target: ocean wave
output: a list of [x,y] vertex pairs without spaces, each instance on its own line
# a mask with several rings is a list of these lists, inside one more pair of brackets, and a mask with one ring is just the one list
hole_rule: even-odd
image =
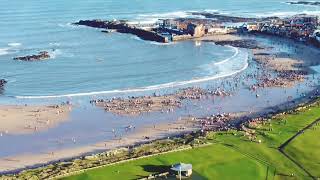
[[8,43],[8,46],[13,47],[17,47],[23,45],[20,43]]
[[60,46],[61,44],[57,42],[52,42],[48,44],[51,46]]
[[178,43],[176,42],[163,43],[152,41],[148,41],[144,40],[137,36],[131,36],[130,38],[144,43],[148,43],[153,45],[164,46],[172,45]]
[[218,62],[215,62],[214,65],[218,65],[223,64],[229,61],[235,57],[239,54],[239,48],[234,47],[230,46],[226,46],[232,48],[234,50],[234,54],[230,57]]
[[293,16],[299,14],[317,15],[320,15],[320,11],[311,11],[306,10],[302,11],[298,11],[300,12],[293,11],[289,11],[277,12],[269,13],[257,14],[253,14],[254,16],[259,17],[273,17],[271,16],[284,17]]
[[13,42],[14,43],[9,43],[8,44],[7,43],[8,47],[0,48],[0,56],[6,55],[11,53],[17,50],[16,47],[23,45],[21,43]]
[[56,49],[54,50],[49,52],[50,57],[51,59],[55,59],[57,56],[62,54],[62,51],[60,49]]
[[[129,21],[130,24],[151,24],[155,23],[161,19],[165,19],[184,18],[205,18],[204,16],[200,15],[194,15],[191,13],[196,12],[200,12],[198,11],[176,11],[172,12],[157,13],[151,14],[140,14],[135,18]],[[217,12],[217,10],[210,10],[213,12]]]
[[9,54],[9,48],[0,48],[0,56]]
[[105,91],[101,91],[82,93],[78,93],[59,95],[38,96],[14,96],[15,98],[20,99],[38,99],[59,98],[64,98],[77,97],[88,96],[103,95],[121,93],[127,93],[142,92],[158,90],[168,88],[172,88],[186,85],[205,82],[218,79],[227,77],[235,75],[247,69],[248,65],[248,60],[249,56],[247,52],[245,55],[245,62],[242,68],[232,72],[224,74],[220,74],[212,76],[208,76],[200,78],[193,79],[185,81],[178,81],[167,83],[156,85],[149,86],[138,88],[131,89],[113,90]]
[[59,23],[58,26],[64,28],[69,28],[74,29],[78,26],[75,26],[71,23],[67,23],[63,24]]
[[178,42],[161,43],[159,42],[150,41],[149,43],[154,45],[163,46],[168,46],[176,44]]

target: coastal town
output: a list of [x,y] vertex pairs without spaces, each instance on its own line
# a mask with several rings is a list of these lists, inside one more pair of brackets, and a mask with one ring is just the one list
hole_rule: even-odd
[[[320,29],[318,16],[302,14],[292,16],[292,17],[281,18],[277,17],[259,18],[247,18],[228,16],[216,14],[204,13],[197,13],[195,14],[204,16],[208,19],[181,18],[171,19],[159,19],[157,23],[153,24],[132,24],[124,20],[105,21],[103,20],[82,20],[74,24],[83,25],[93,27],[107,29],[102,32],[110,33],[111,32],[116,32],[133,34],[145,40],[155,41],[163,43],[192,39],[207,36],[226,34],[247,33],[261,33],[279,36],[294,39],[300,41],[312,43],[319,46],[320,42]],[[229,26],[225,24],[229,22]]]
[[[304,137],[307,133],[319,134],[319,119],[320,95],[316,84],[320,82],[320,77],[315,77],[310,66],[319,65],[318,59],[320,52],[320,18],[314,15],[300,14],[288,17],[268,17],[260,18],[229,16],[217,13],[193,12],[194,14],[205,18],[176,18],[160,19],[155,23],[148,24],[132,23],[126,20],[81,20],[72,25],[96,28],[107,34],[118,33],[134,35],[143,40],[157,42],[157,44],[168,44],[180,41],[211,42],[219,46],[230,46],[244,49],[250,52],[253,59],[249,60],[250,72],[236,73],[222,81],[218,81],[204,87],[193,86],[179,89],[169,93],[159,93],[155,92],[145,95],[126,94],[120,97],[100,97],[96,95],[89,96],[85,100],[88,105],[82,109],[78,107],[81,101],[69,96],[67,103],[47,106],[34,106],[25,104],[21,106],[6,106],[0,110],[1,117],[9,119],[11,123],[3,124],[0,130],[0,137],[23,134],[24,135],[43,132],[51,128],[59,128],[59,124],[67,122],[74,109],[97,113],[109,129],[97,128],[104,138],[110,135],[110,139],[75,150],[41,152],[40,156],[0,158],[1,169],[5,173],[0,173],[0,179],[80,179],[92,173],[99,173],[98,179],[108,177],[122,177],[134,179],[191,179],[197,177],[204,178],[195,169],[208,159],[225,165],[225,160],[240,162],[241,166],[228,168],[236,172],[243,167],[242,171],[259,171],[259,178],[272,179],[276,178],[283,179],[316,179],[320,177],[317,163],[315,170],[296,157],[294,153],[300,153],[301,149],[287,150],[291,141]],[[12,59],[23,61],[37,61],[51,58],[49,51],[39,51],[39,54],[15,57]],[[55,139],[59,146],[80,146],[81,138],[72,137]],[[171,121],[157,124],[158,119],[140,122],[147,127],[141,128],[136,127],[137,121],[158,116],[168,118],[173,114]],[[0,78],[0,95],[11,82]],[[278,91],[282,99],[267,97],[271,91]],[[116,129],[107,117],[115,118],[121,127]],[[89,122],[95,123],[94,115],[82,113]],[[293,51],[285,52],[276,47],[280,44]],[[262,37],[271,41],[267,43],[258,41]],[[94,134],[93,125],[85,128]],[[314,149],[309,141],[305,149]],[[308,93],[300,87],[307,87]],[[217,166],[217,172],[224,172]],[[246,98],[241,98],[240,90]],[[256,179],[252,174],[248,179]],[[211,165],[200,166],[205,169]],[[241,173],[241,179],[247,179]],[[274,100],[274,105],[268,105]],[[228,171],[224,177],[229,177]],[[26,116],[25,121],[20,121]],[[212,172],[208,179],[212,178]]]

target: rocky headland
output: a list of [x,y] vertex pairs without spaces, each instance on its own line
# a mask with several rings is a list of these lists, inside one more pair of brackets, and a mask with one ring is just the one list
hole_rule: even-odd
[[118,21],[90,20],[81,20],[78,22],[74,23],[74,25],[79,25],[97,28],[106,29],[101,32],[116,32],[130,34],[135,35],[144,40],[154,41],[164,43],[168,42],[167,38],[151,30],[149,30],[138,28],[134,26],[127,24],[127,22],[122,20]]

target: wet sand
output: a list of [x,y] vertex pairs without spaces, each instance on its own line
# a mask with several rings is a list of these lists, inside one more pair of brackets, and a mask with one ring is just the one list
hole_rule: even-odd
[[[27,166],[31,167],[59,160],[68,159],[71,157],[75,157],[87,155],[90,155],[95,152],[102,152],[108,150],[135,145],[152,141],[152,140],[161,139],[185,133],[194,131],[199,129],[199,125],[198,120],[192,117],[185,117],[175,122],[169,123],[162,123],[155,125],[146,126],[143,128],[138,129],[132,128],[127,130],[131,133],[124,137],[116,137],[117,132],[114,132],[115,136],[114,138],[109,140],[92,145],[88,146],[83,146],[75,148],[65,149],[54,151],[46,151],[40,154],[28,154],[28,153],[10,157],[0,158],[0,171],[3,172],[24,168]],[[76,143],[76,141],[72,143]]]
[[12,135],[19,134],[26,134],[31,133],[48,130],[48,129],[56,126],[60,123],[67,120],[70,112],[73,108],[69,105],[64,105],[42,106],[38,106],[18,105],[16,106],[0,106],[0,137],[8,134]]

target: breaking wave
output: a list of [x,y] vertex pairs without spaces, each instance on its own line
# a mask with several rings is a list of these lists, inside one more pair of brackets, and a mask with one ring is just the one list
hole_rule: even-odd
[[13,50],[15,50],[15,48],[22,45],[21,43],[8,43],[8,47],[0,48],[0,56],[6,55],[12,53]]
[[239,53],[239,48],[237,48],[230,46],[226,46],[232,48],[234,50],[234,54],[230,57],[224,60],[217,62],[214,63],[214,65],[224,64],[225,63],[236,57]]
[[9,54],[9,48],[0,48],[0,57],[1,55],[5,55]]
[[21,46],[23,44],[19,43],[9,43],[8,46],[13,47]]
[[275,12],[270,13],[256,14],[252,14],[253,16],[258,17],[270,17],[274,16],[279,17],[284,17],[293,16],[299,14],[317,15],[320,15],[320,11],[311,11],[306,10],[298,12],[296,11],[291,11]]
[[162,13],[146,14],[140,14],[134,19],[128,22],[131,24],[150,24],[155,23],[160,19],[165,19],[184,18],[205,18],[204,16],[200,15],[194,15],[191,13],[198,12],[218,12],[218,10],[214,10],[209,9],[202,11],[178,11]]

